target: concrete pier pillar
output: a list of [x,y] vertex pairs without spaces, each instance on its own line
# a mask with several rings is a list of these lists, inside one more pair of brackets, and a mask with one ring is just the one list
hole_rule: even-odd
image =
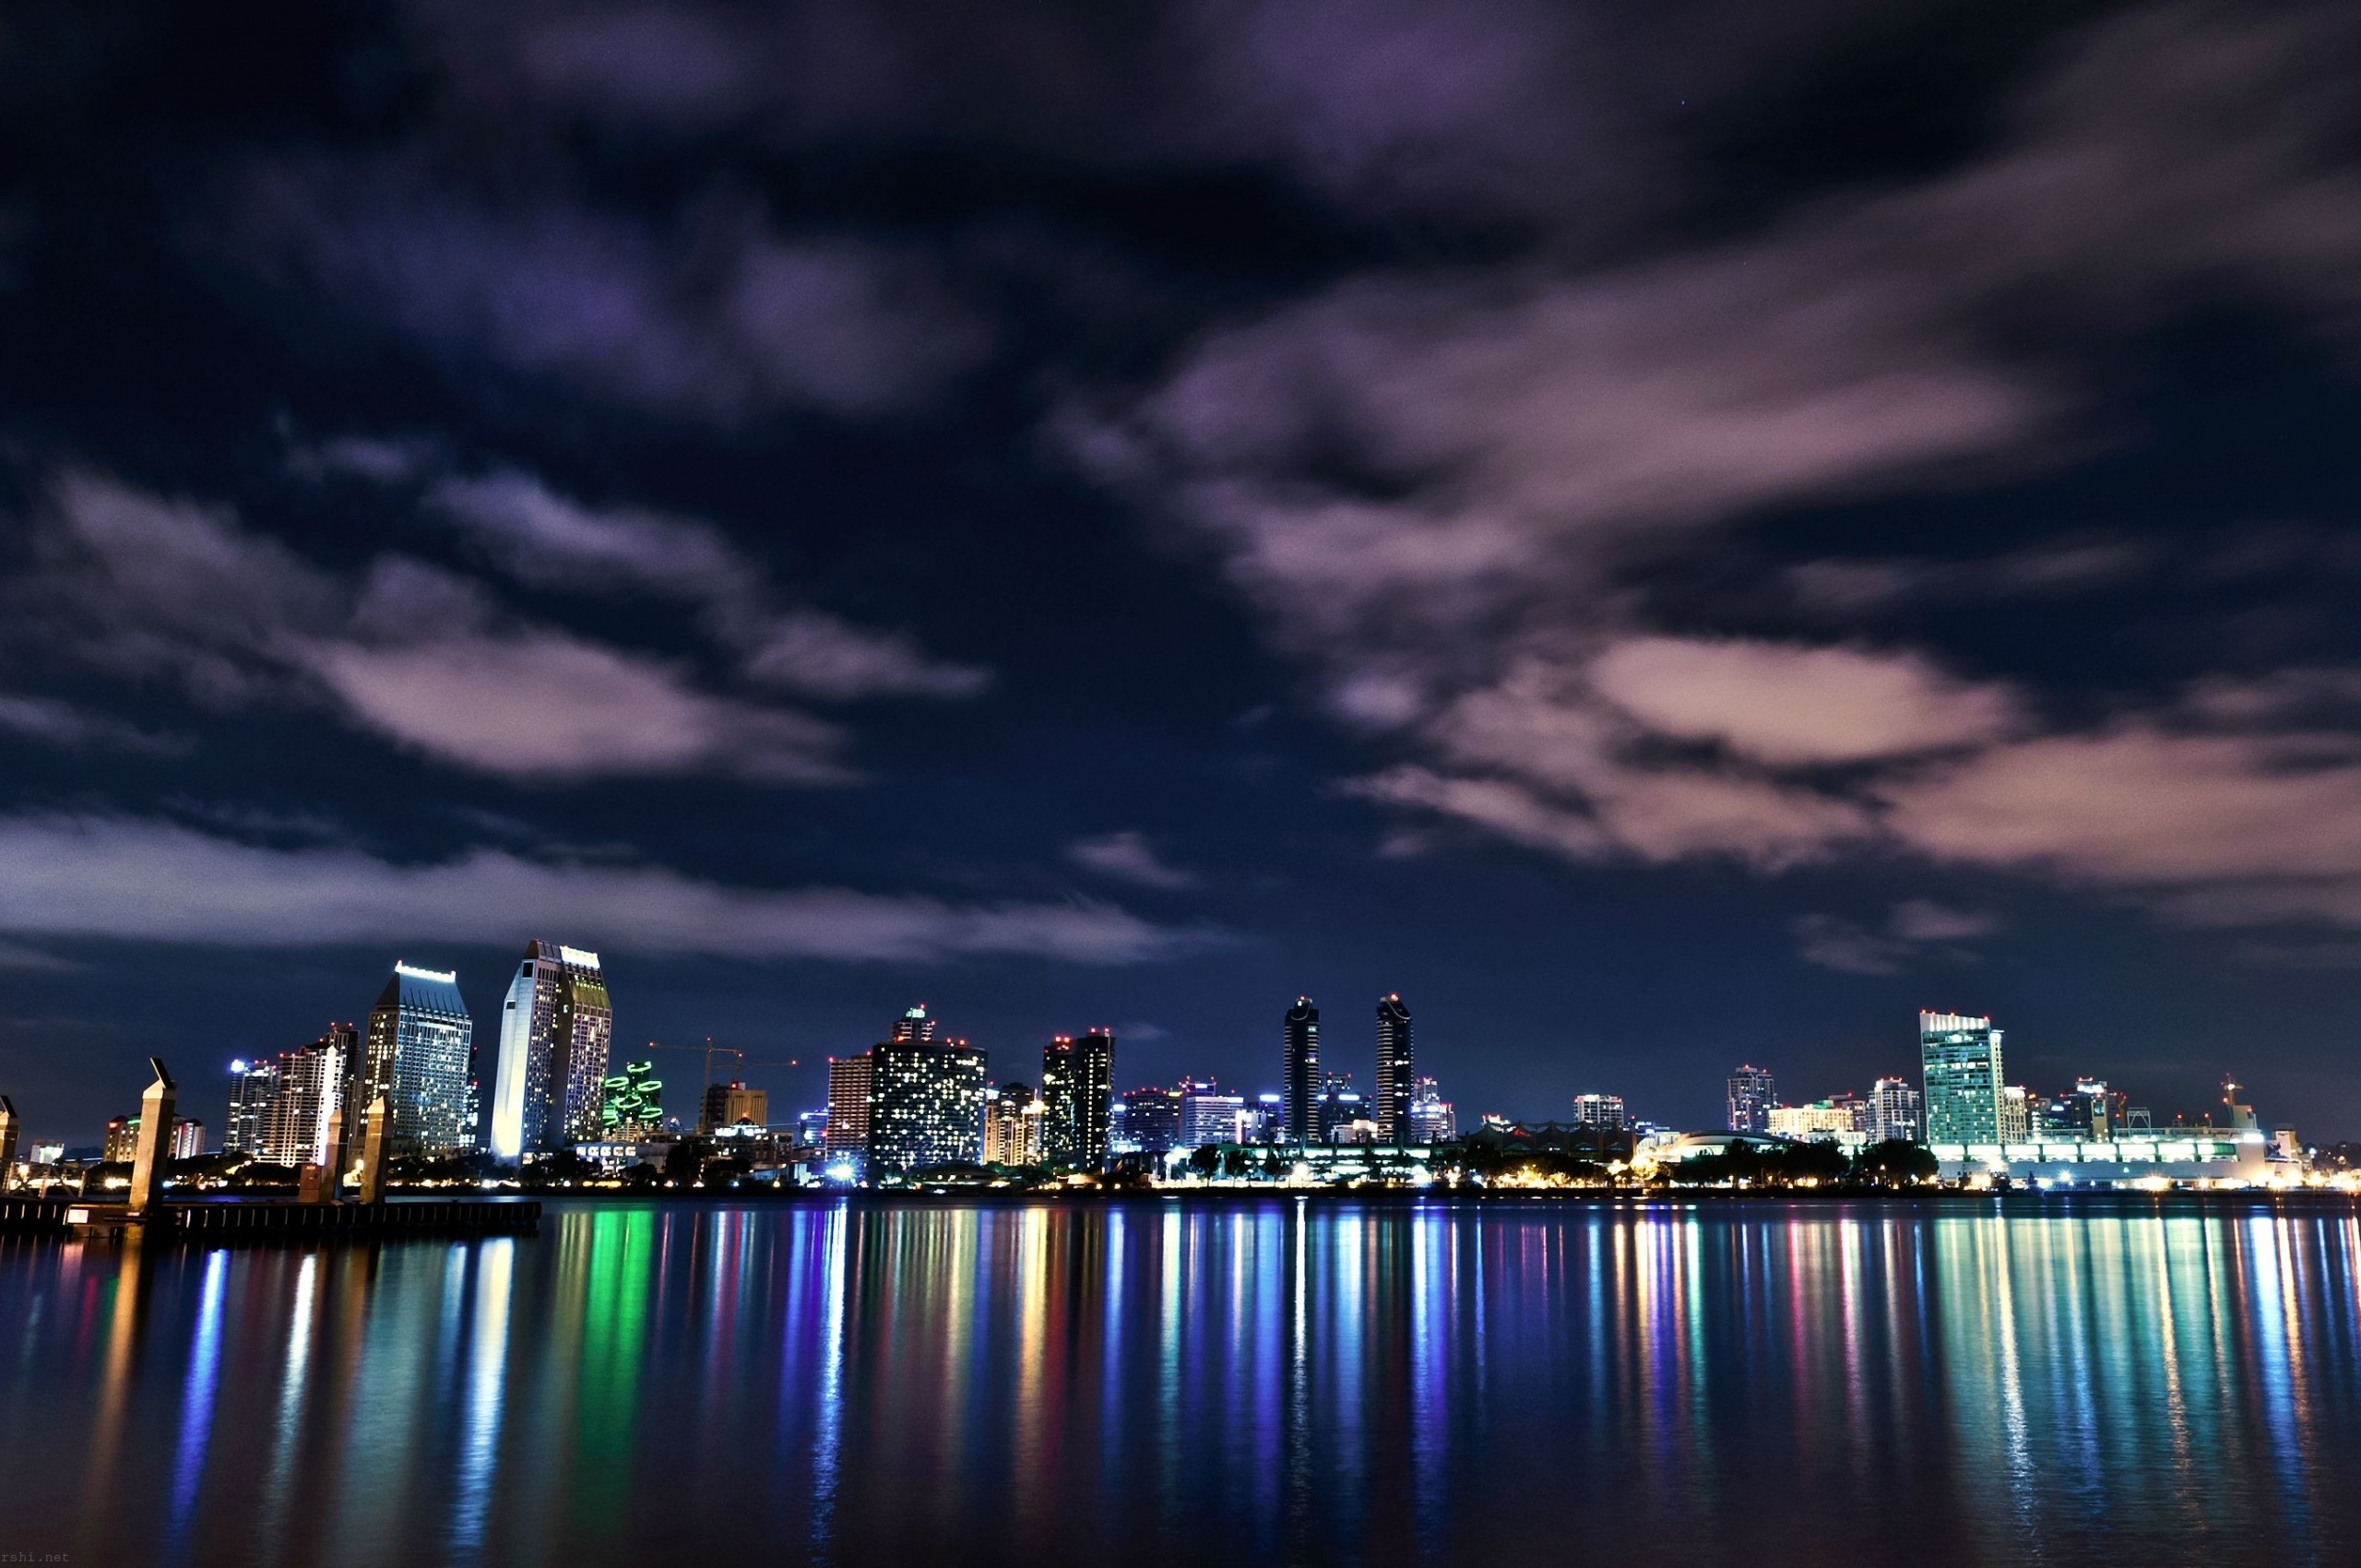
[[0,1095],[0,1192],[8,1191],[14,1184],[13,1167],[19,1136],[19,1123],[11,1101],[6,1095]]
[[386,1095],[380,1094],[371,1102],[366,1112],[362,1156],[357,1187],[357,1201],[363,1204],[381,1203],[384,1194],[386,1146],[390,1110]]
[[149,1062],[155,1079],[142,1095],[141,1114],[130,1194],[130,1209],[136,1214],[148,1215],[160,1201],[172,1144],[176,1110],[176,1087],[160,1058],[150,1057]]
[[320,1162],[304,1166],[299,1175],[299,1202],[306,1204],[331,1204],[337,1202],[343,1172],[344,1137],[344,1112],[340,1105],[330,1116],[326,1134],[325,1155]]

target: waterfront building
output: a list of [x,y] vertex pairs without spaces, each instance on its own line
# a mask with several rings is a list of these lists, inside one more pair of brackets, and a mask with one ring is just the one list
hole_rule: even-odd
[[265,1121],[278,1082],[277,1062],[238,1060],[231,1062],[229,1106],[224,1126],[223,1151],[261,1158]]
[[1619,1096],[1596,1093],[1586,1093],[1573,1097],[1573,1120],[1575,1125],[1623,1131],[1630,1127],[1631,1121],[1624,1100]]
[[1775,1106],[1768,1111],[1768,1134],[1799,1141],[1833,1142],[1854,1146],[1868,1141],[1862,1128],[1861,1101],[1848,1096],[1824,1099],[1802,1106]]
[[359,1031],[353,1024],[331,1024],[319,1039],[295,1051],[281,1053],[276,1064],[274,1090],[263,1115],[255,1151],[265,1162],[293,1167],[327,1163],[334,1158],[326,1144],[331,1121],[340,1108],[359,1047]]
[[2108,1139],[2046,1135],[2035,1126],[2024,1142],[1962,1144],[1936,1137],[1929,1146],[1946,1180],[2006,1178],[2044,1187],[2071,1186],[2249,1185],[2284,1176],[2285,1165],[2274,1170],[2270,1143],[2250,1107],[2236,1100],[2236,1085],[2225,1084],[2225,1123],[2216,1125],[2210,1116],[2201,1123],[2159,1129],[2145,1125],[2137,1114]]
[[627,1064],[622,1073],[602,1079],[597,1138],[579,1142],[616,1143],[649,1138],[662,1131],[661,1080],[655,1077],[652,1061]]
[[1769,1111],[1778,1101],[1771,1070],[1742,1063],[1727,1079],[1726,1130],[1742,1134],[1769,1134]]
[[[101,1158],[108,1163],[133,1163],[136,1158],[139,1135],[143,1122],[142,1115],[113,1118],[107,1123],[101,1146]],[[176,1116],[172,1119],[172,1132],[165,1151],[166,1158],[176,1159],[199,1158],[203,1152],[203,1123]]]
[[1262,1144],[1277,1144],[1287,1141],[1286,1096],[1275,1093],[1261,1093],[1251,1109],[1253,1116],[1252,1135],[1240,1141]]
[[1161,1155],[1181,1146],[1183,1089],[1180,1088],[1145,1087],[1124,1092],[1117,1108],[1123,1113],[1125,1148],[1118,1152]]
[[358,1117],[382,1094],[386,1098],[391,1114],[387,1134],[388,1155],[434,1156],[471,1152],[476,1145],[478,1113],[472,1021],[457,987],[455,971],[435,971],[399,962],[371,1012],[344,1101]]
[[1309,996],[1299,996],[1283,1017],[1283,1140],[1301,1144],[1322,1143],[1317,1105],[1324,1087],[1320,1065],[1318,1006]]
[[1927,1137],[1931,1144],[1989,1146],[2001,1144],[2002,1033],[1988,1017],[1921,1011],[1919,1024]]
[[1904,1078],[1885,1077],[1876,1080],[1869,1098],[1869,1123],[1867,1131],[1872,1142],[1897,1140],[1916,1142],[1924,1139],[1924,1125],[1921,1097]]
[[2034,1123],[2032,1095],[2023,1086],[2004,1086],[2000,1093],[1999,1120],[2000,1141],[2004,1144],[2023,1144],[2030,1141]]
[[1250,1110],[1244,1094],[1220,1092],[1214,1080],[1184,1080],[1180,1087],[1180,1130],[1176,1146],[1192,1148],[1218,1144],[1240,1144],[1261,1141],[1254,1134],[1261,1117]]
[[1373,1116],[1382,1141],[1396,1144],[1410,1142],[1410,1107],[1412,1102],[1415,1065],[1410,1016],[1398,993],[1390,993],[1377,1003],[1378,1053]]
[[1438,1081],[1430,1075],[1414,1080],[1407,1113],[1407,1139],[1400,1141],[1430,1146],[1453,1140],[1458,1135],[1453,1105],[1441,1098]]
[[1347,1074],[1325,1073],[1314,1116],[1314,1141],[1321,1145],[1370,1142],[1377,1138],[1377,1125],[1366,1098],[1351,1087],[1351,1075]]
[[[983,1097],[988,1058],[960,1039],[932,1041],[931,1029],[926,1035],[881,1042],[870,1051],[872,1078],[869,1100],[868,1170],[870,1175],[980,1162]],[[1102,1158],[1106,1126],[1103,1112],[1097,1125]]]
[[1092,1172],[1104,1168],[1109,1153],[1114,1041],[1111,1032],[1097,1028],[1079,1037],[1055,1036],[1044,1051],[1040,1094],[1045,1109],[1045,1163]]
[[832,1162],[840,1160],[857,1162],[866,1159],[871,1124],[871,1098],[873,1086],[873,1063],[870,1052],[865,1051],[852,1056],[829,1059],[829,1090],[823,1145]]
[[536,939],[528,943],[503,1005],[490,1135],[490,1151],[504,1160],[547,1154],[599,1135],[613,1026],[610,996],[598,953]]
[[2123,1128],[2126,1120],[2118,1104],[2124,1097],[2112,1093],[2103,1080],[2079,1079],[2073,1090],[2066,1094],[2035,1098],[2031,1110],[2032,1130],[2044,1136],[2069,1136],[2103,1141]]
[[699,1132],[708,1133],[746,1123],[760,1128],[767,1124],[767,1096],[765,1090],[748,1087],[741,1081],[733,1080],[726,1084],[711,1084],[706,1087],[698,1125]]
[[807,1148],[819,1148],[825,1146],[829,1119],[829,1111],[824,1107],[801,1112],[797,1120],[797,1137],[799,1146]]
[[989,1165],[1021,1167],[1041,1164],[1043,1157],[1043,1124],[1046,1108],[1028,1085],[1017,1080],[986,1091],[983,1135],[983,1162]]

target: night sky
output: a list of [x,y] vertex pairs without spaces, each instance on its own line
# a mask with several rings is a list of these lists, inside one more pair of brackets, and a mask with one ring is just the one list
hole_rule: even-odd
[[[0,25],[0,1080],[36,1135],[89,1144],[161,1053],[217,1128],[224,1064],[365,1012],[395,958],[458,969],[489,1080],[497,1005],[527,938],[598,947],[617,999],[616,1040],[742,1047],[778,1120],[824,1098],[818,1058],[864,1046],[914,1000],[1028,1081],[1049,1034],[1113,1025],[1121,1087],[1205,1073],[1250,1092],[1277,1088],[1282,1010],[1317,997],[1331,1063],[1370,1084],[1380,993],[1406,996],[1421,1061],[1461,1111],[1548,1117],[1599,1089],[1665,1123],[1716,1125],[1728,1067],[1764,1063],[1794,1100],[1915,1073],[1917,1007],[1996,1015],[2013,1080],[2048,1090],[2099,1074],[2164,1117],[2208,1107],[2225,1073],[2313,1141],[2361,1134],[2354,999],[2361,968],[2361,14],[2350,6],[1400,4],[650,5],[112,6],[17,0]],[[667,1054],[670,1108],[690,1110],[699,1060]]]

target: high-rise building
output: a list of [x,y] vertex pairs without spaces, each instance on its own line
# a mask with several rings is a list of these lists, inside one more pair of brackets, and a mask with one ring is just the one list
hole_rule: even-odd
[[1045,1163],[1090,1172],[1103,1169],[1109,1153],[1114,1041],[1111,1031],[1097,1028],[1079,1037],[1055,1036],[1044,1051],[1040,1095],[1045,1110]]
[[857,1161],[866,1160],[871,1125],[871,1098],[873,1086],[873,1063],[870,1051],[851,1056],[829,1059],[829,1093],[824,1146],[832,1160],[840,1158]]
[[546,1154],[599,1137],[613,1028],[611,1000],[598,953],[536,939],[528,944],[503,1005],[489,1143],[492,1153],[504,1160]]
[[1321,1142],[1317,1105],[1324,1087],[1320,1065],[1318,1006],[1309,996],[1299,996],[1285,1015],[1283,1028],[1284,1141],[1308,1145]]
[[937,1022],[929,1016],[925,1004],[921,1003],[908,1009],[893,1025],[889,1038],[891,1043],[932,1042]]
[[1999,1099],[1999,1134],[2002,1145],[2023,1145],[2032,1140],[2035,1124],[2035,1098],[2024,1086],[2003,1086]]
[[175,1159],[195,1159],[204,1156],[204,1126],[201,1121],[186,1118],[175,1118],[169,1157]]
[[946,1165],[980,1163],[983,1096],[988,1057],[963,1040],[914,1038],[880,1042],[869,1051],[873,1077],[869,1101],[868,1169],[871,1173],[910,1171]]
[[1019,1167],[1041,1164],[1044,1108],[1029,1086],[1016,1080],[985,1091],[982,1162],[991,1165]]
[[1850,1097],[1816,1101],[1803,1106],[1776,1106],[1770,1109],[1767,1130],[1770,1135],[1803,1141],[1845,1141],[1846,1136],[1858,1131],[1856,1103]]
[[1374,1116],[1381,1141],[1397,1146],[1411,1141],[1409,1111],[1412,1101],[1415,1067],[1410,1014],[1397,992],[1379,1000],[1376,1007],[1378,1044]]
[[1185,1093],[1181,1088],[1145,1087],[1124,1092],[1120,1103],[1124,1114],[1126,1141],[1132,1146],[1127,1151],[1158,1156],[1182,1146],[1182,1109]]
[[2003,1032],[1989,1018],[1924,1011],[1918,1015],[1928,1142],[1940,1145],[1994,1146],[2004,1142],[2001,1124]]
[[1867,1131],[1871,1141],[1922,1141],[1925,1134],[1920,1093],[1903,1078],[1888,1077],[1877,1079],[1869,1097],[1869,1117]]
[[334,1157],[326,1146],[330,1122],[341,1106],[359,1046],[359,1031],[353,1024],[331,1024],[319,1039],[297,1050],[280,1054],[276,1064],[274,1091],[263,1115],[256,1152],[267,1163],[297,1167],[329,1162]]
[[1251,1111],[1243,1094],[1222,1094],[1212,1080],[1184,1080],[1180,1087],[1180,1126],[1177,1146],[1192,1148],[1216,1144],[1240,1144],[1259,1141],[1254,1130],[1260,1119]]
[[277,1063],[239,1059],[231,1063],[231,1079],[228,1112],[224,1125],[223,1152],[243,1153],[260,1159],[266,1117],[278,1082]]
[[742,1081],[733,1080],[726,1084],[710,1084],[706,1088],[698,1125],[700,1131],[705,1133],[745,1123],[759,1127],[767,1125],[767,1098],[765,1090],[747,1087]]
[[1442,1099],[1437,1080],[1430,1075],[1414,1080],[1407,1114],[1409,1141],[1418,1145],[1432,1145],[1450,1141],[1457,1137],[1455,1112],[1452,1104]]
[[1727,1079],[1726,1130],[1736,1133],[1764,1134],[1769,1134],[1769,1111],[1778,1102],[1773,1075],[1769,1069],[1742,1064]]
[[392,1154],[433,1156],[469,1152],[476,1146],[478,1112],[471,1018],[456,985],[456,971],[437,971],[398,963],[368,1017],[365,1037],[344,1103],[357,1115],[363,1115],[378,1095],[386,1096],[391,1114],[387,1140]]
[[661,1081],[654,1076],[653,1061],[626,1064],[622,1073],[603,1078],[600,1087],[601,1097],[596,1133],[585,1141],[617,1142],[648,1137],[662,1130]]
[[1577,1126],[1620,1130],[1627,1129],[1631,1123],[1625,1103],[1619,1096],[1587,1092],[1573,1098],[1573,1122]]

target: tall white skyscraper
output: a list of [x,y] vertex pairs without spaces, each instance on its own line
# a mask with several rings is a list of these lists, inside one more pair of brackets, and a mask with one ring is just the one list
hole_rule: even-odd
[[1872,1142],[1892,1140],[1920,1141],[1924,1135],[1923,1104],[1919,1092],[1901,1077],[1886,1077],[1876,1080],[1869,1099],[1869,1123],[1866,1129]]
[[490,1152],[504,1160],[552,1152],[599,1136],[603,1081],[607,1075],[612,1032],[611,1006],[599,956],[593,952],[538,940],[529,943],[504,1004],[490,1134]]

